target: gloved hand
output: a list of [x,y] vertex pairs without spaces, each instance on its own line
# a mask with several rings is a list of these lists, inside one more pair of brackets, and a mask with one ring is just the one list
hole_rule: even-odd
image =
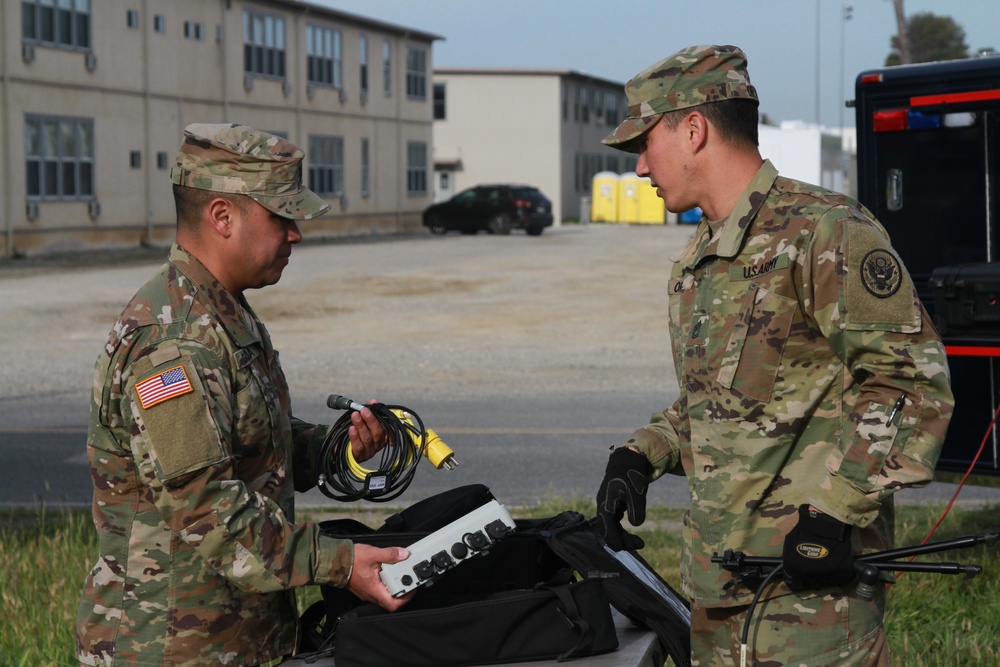
[[854,561],[850,539],[852,527],[830,516],[809,509],[809,505],[800,505],[799,510],[799,521],[785,538],[782,558],[784,580],[793,591],[816,589],[848,583],[855,578]]
[[605,474],[597,495],[597,525],[606,543],[615,551],[641,549],[644,545],[642,539],[627,532],[621,527],[621,521],[627,509],[629,522],[634,526],[644,523],[646,508],[646,492],[652,467],[649,461],[643,454],[627,448],[617,448],[610,454]]

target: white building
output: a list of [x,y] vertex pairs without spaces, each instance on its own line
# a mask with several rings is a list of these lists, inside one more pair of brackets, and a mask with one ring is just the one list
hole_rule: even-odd
[[759,146],[762,157],[769,159],[783,176],[822,186],[835,191],[856,196],[856,183],[852,175],[853,156],[856,152],[855,134],[852,130],[842,135],[818,125],[796,121],[783,121],[779,126],[759,125]]
[[568,70],[482,69],[441,68],[434,70],[434,200],[445,199],[479,183],[502,182],[529,184],[540,188],[552,201],[554,221],[580,218],[580,200],[589,195],[593,176],[602,171],[624,172],[634,170],[637,158],[600,143],[627,114],[623,84]]

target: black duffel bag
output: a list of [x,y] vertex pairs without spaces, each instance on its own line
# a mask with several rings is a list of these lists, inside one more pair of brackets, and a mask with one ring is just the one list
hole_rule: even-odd
[[[679,666],[689,665],[689,620],[686,603],[642,561],[642,575],[656,580],[665,590],[655,593],[609,553],[590,521],[574,511],[543,519],[515,520],[518,528],[477,557],[466,560],[428,586],[419,588],[407,606],[392,613],[360,600],[345,589],[322,586],[323,598],[302,615],[306,662],[333,655],[336,667],[463,666],[539,660],[563,660],[613,651],[619,645],[611,612],[612,605],[638,625],[654,629],[665,652]],[[389,518],[377,531],[352,519],[323,522],[320,528],[325,534],[376,546],[407,546],[494,498],[486,486],[472,485],[453,489],[420,502]]]

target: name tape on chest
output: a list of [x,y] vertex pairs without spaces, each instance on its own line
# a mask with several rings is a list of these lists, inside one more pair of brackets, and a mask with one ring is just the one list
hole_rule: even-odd
[[729,271],[730,280],[737,281],[750,280],[761,277],[771,272],[788,268],[791,262],[788,254],[781,254],[771,258],[747,264],[742,264],[730,266]]
[[193,388],[184,368],[179,365],[160,373],[136,385],[136,391],[142,408],[147,409],[152,406],[178,396],[191,392]]

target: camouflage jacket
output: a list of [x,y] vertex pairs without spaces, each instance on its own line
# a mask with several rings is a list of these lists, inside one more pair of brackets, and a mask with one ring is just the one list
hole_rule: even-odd
[[94,487],[93,518],[99,534],[99,559],[85,580],[77,625],[77,659],[89,665],[245,665],[262,663],[296,650],[298,627],[293,587],[323,583],[345,586],[354,561],[351,544],[320,535],[315,524],[294,523],[293,492],[311,487],[313,454],[328,430],[291,418],[288,388],[268,335],[245,301],[228,293],[196,259],[175,245],[164,268],[138,292],[119,317],[97,362],[87,449]]
[[[860,529],[853,532],[857,552],[891,548],[893,519],[892,493],[901,487],[926,485],[931,479],[953,406],[945,351],[884,231],[871,214],[853,199],[779,176],[770,162],[765,162],[714,239],[704,218],[672,270],[669,286],[670,331],[680,399],[633,434],[630,442],[646,454],[654,466],[653,479],[668,472],[687,475],[692,506],[685,519],[682,573],[685,593],[705,607],[747,604],[752,593],[744,586],[723,589],[732,575],[709,561],[713,553],[734,548],[755,556],[780,557],[784,536],[797,522],[796,508],[804,502]],[[782,584],[769,595],[788,593]]]

